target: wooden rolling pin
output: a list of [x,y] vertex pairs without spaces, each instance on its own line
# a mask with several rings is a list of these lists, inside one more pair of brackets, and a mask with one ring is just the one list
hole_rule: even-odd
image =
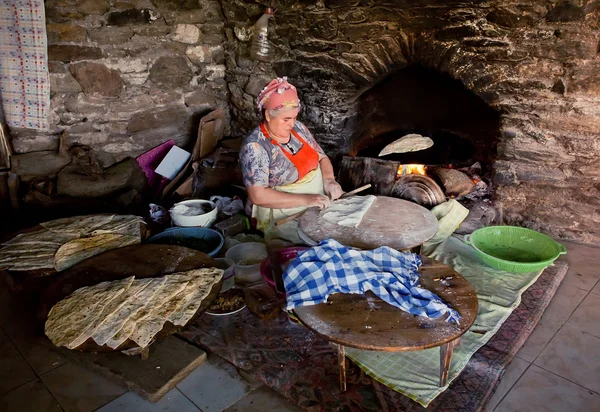
[[[279,226],[290,221],[295,219],[303,215],[306,210],[302,211],[294,214],[275,222],[275,226]],[[368,189],[371,187],[371,183],[363,186],[341,195],[340,199],[345,198],[351,196]]]

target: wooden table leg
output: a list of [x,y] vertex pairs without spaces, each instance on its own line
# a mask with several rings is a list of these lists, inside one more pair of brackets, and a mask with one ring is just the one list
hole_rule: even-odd
[[451,361],[453,350],[456,343],[456,340],[447,343],[441,346],[440,347],[440,387],[445,386],[447,382]]
[[334,344],[337,346],[338,352],[338,357],[340,377],[340,388],[342,392],[346,392],[346,373],[345,354],[345,350],[343,345]]

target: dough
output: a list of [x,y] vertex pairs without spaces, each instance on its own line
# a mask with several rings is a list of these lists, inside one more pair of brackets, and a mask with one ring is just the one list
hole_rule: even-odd
[[323,212],[323,218],[333,223],[344,226],[356,228],[360,223],[368,210],[376,199],[376,196],[371,195],[367,196],[355,196],[335,201]]
[[425,137],[421,135],[417,134],[408,134],[395,141],[388,145],[380,152],[379,157],[394,153],[403,153],[424,150],[434,145],[434,143],[429,137]]

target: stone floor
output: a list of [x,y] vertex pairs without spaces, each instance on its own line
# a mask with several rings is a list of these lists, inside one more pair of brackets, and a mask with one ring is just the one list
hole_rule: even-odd
[[[300,410],[269,388],[245,381],[232,366],[212,356],[159,402],[154,404],[86,369],[71,362],[36,342],[16,299],[3,290],[0,294],[0,411],[123,411],[205,411],[295,411]],[[570,269],[541,322],[509,367],[488,406],[488,411],[600,411],[600,248],[567,243]]]

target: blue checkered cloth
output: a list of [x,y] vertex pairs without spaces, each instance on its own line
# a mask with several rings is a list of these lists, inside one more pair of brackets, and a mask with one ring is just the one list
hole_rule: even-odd
[[364,294],[369,290],[386,302],[414,315],[438,318],[448,315],[447,321],[459,322],[460,315],[433,293],[420,287],[418,269],[421,264],[419,255],[411,253],[402,253],[388,247],[382,247],[368,251],[355,250],[344,246],[332,239],[323,241],[318,245],[298,255],[289,265],[284,276],[284,283],[287,295],[287,311],[297,306],[310,305],[326,302],[329,295],[336,293]]

